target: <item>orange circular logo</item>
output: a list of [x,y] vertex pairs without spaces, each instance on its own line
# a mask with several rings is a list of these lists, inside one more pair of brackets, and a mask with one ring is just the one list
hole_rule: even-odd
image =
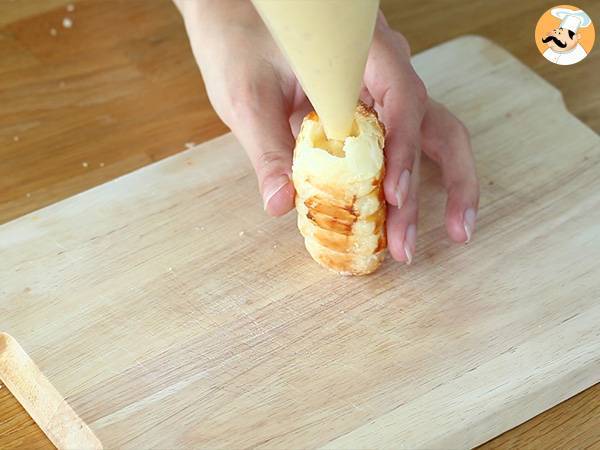
[[561,5],[548,9],[538,20],[535,32],[535,43],[541,54],[550,62],[560,65],[570,65],[580,62],[591,52],[595,38],[595,30],[591,19],[586,12],[575,6],[569,5]]

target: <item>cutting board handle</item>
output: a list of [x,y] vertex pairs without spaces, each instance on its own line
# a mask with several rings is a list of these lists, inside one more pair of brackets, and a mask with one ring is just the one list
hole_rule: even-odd
[[58,449],[102,449],[102,444],[87,425],[74,411],[44,375],[29,356],[13,337],[6,333],[0,332],[0,381],[5,385],[49,439]]

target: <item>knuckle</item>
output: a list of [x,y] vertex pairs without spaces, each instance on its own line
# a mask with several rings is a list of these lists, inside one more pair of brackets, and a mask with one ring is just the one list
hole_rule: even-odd
[[411,49],[407,39],[399,32],[391,28],[384,22],[379,23],[375,37],[376,41],[380,42],[388,51],[391,50],[397,52],[401,55],[410,57],[411,53]]
[[465,142],[469,142],[470,140],[470,134],[467,127],[465,125],[462,121],[457,118],[456,118],[453,125],[453,132],[456,137],[461,141]]
[[405,168],[412,170],[419,151],[418,146],[414,143],[408,142],[401,145],[393,146],[392,149],[385,152],[385,158],[388,165],[400,168]]
[[423,81],[415,73],[415,79],[414,83],[415,93],[417,99],[420,103],[420,104],[424,106],[427,102],[428,100],[428,94],[427,89]]
[[470,134],[466,126],[456,116],[449,114],[445,121],[441,125],[446,132],[433,136],[432,140],[433,146],[439,149],[439,153],[444,157],[455,158],[459,155],[463,155],[466,148],[470,149]]
[[256,110],[259,96],[257,87],[251,81],[245,80],[228,89],[228,92],[226,106],[226,113],[233,121],[242,120],[246,118]]
[[417,188],[409,190],[408,199],[414,206],[415,212],[415,217],[418,213],[418,205],[419,195],[418,188]]
[[286,159],[281,151],[275,150],[267,150],[259,155],[256,162],[256,170],[262,173],[267,173],[280,168],[286,165]]
[[395,39],[396,44],[398,47],[400,51],[409,56],[411,55],[411,50],[410,45],[407,39],[400,32],[394,31],[393,30],[393,35]]
[[252,162],[253,162],[254,169],[260,184],[261,185],[268,179],[273,176],[279,176],[286,173],[291,180],[291,161],[288,155],[284,152],[277,150],[275,151],[266,151],[255,157]]
[[228,125],[234,124],[247,119],[259,113],[261,93],[264,92],[264,83],[258,77],[246,76],[239,78],[239,72],[252,73],[252,68],[240,69],[242,70],[227,71],[223,81],[223,105],[222,109],[224,118]]

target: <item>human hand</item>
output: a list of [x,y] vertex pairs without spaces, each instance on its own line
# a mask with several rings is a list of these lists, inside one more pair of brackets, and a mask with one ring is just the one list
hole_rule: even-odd
[[291,123],[297,123],[312,109],[295,76],[253,6],[249,0],[193,1],[178,0],[177,4],[183,16],[193,52],[201,72],[211,104],[219,116],[242,144],[255,170],[265,210],[271,215],[280,216],[292,209],[295,193],[291,180],[292,153],[295,143]]
[[[294,140],[292,129],[296,128],[305,114],[312,109],[295,76],[250,2],[246,0],[230,0],[209,3],[179,1],[178,5],[183,15],[193,51],[203,76],[209,98],[216,111],[244,146],[256,172],[265,209],[271,216],[286,214],[294,206],[294,189],[290,180]],[[441,166],[448,195],[446,225],[450,238],[458,242],[467,242],[474,231],[479,192],[468,133],[462,124],[441,105],[428,98],[425,87],[410,64],[410,50],[405,39],[387,25],[384,17],[380,13],[365,72],[362,100],[375,106],[387,129],[385,152],[386,158],[385,196],[389,204],[387,226],[389,251],[396,260],[410,263],[415,252],[418,214],[419,165],[421,149]]]
[[415,253],[418,218],[419,171],[421,150],[441,167],[444,183],[448,196],[445,219],[448,236],[456,242],[469,242],[474,231],[479,198],[479,188],[468,132],[464,125],[442,105],[428,98],[425,86],[413,69],[410,60],[410,50],[406,39],[388,26],[384,16],[380,12],[365,72],[362,98],[373,103],[386,127],[387,132],[385,145],[386,171],[384,186],[386,200],[392,207],[388,208],[387,226],[388,248],[395,260],[411,263]]

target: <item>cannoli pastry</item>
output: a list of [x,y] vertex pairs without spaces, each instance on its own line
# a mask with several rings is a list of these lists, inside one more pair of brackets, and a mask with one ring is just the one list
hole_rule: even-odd
[[312,258],[323,266],[343,275],[363,275],[375,271],[383,261],[387,244],[385,227],[386,205],[383,189],[383,181],[385,168],[383,152],[385,129],[373,109],[360,102],[356,110],[351,133],[344,141],[328,140],[318,116],[313,111],[304,118],[295,146],[292,172],[296,196],[295,202],[298,215],[298,227],[305,240],[305,245]]

